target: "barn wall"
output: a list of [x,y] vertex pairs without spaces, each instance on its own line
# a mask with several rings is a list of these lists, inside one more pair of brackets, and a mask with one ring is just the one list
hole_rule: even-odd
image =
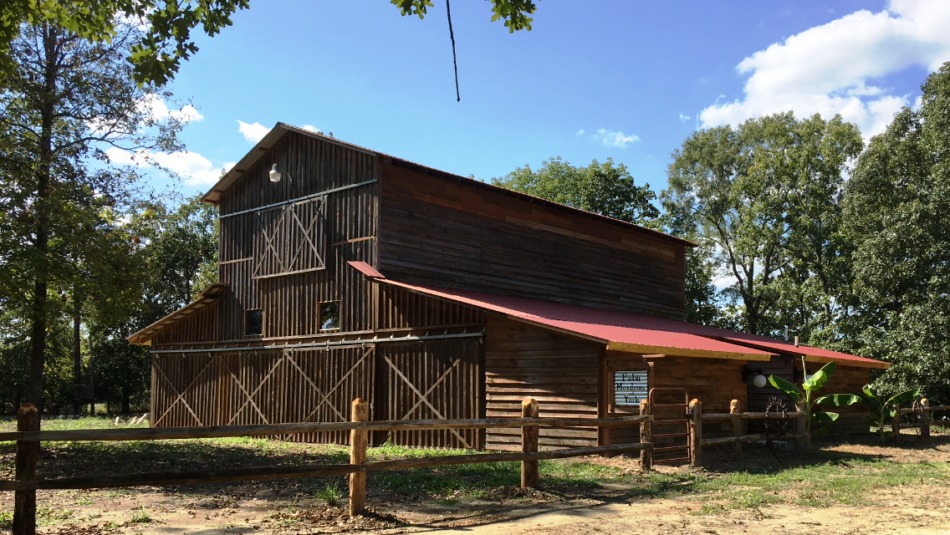
[[[738,399],[743,411],[747,405],[746,383],[742,381],[741,370],[746,361],[681,357],[665,357],[654,362],[654,381],[653,388],[687,388],[689,400],[698,399],[702,402],[703,413],[729,413],[731,400]],[[731,422],[709,422],[704,424],[703,430],[704,434],[713,437],[731,432]],[[658,417],[669,416],[657,411]],[[674,402],[682,402],[678,397]]]
[[[488,317],[485,346],[486,417],[521,417],[521,401],[530,396],[538,400],[541,417],[585,417],[596,418],[598,414],[598,363],[603,344],[573,339],[506,319]],[[540,450],[548,450],[564,447],[597,445],[597,428],[552,429],[541,427],[540,432]],[[521,429],[488,429],[485,448],[493,450],[520,450]]]
[[[330,193],[315,203],[298,205],[299,221],[289,212],[283,215],[281,210],[228,215],[247,210],[377,179],[376,156],[301,134],[291,133],[286,135],[241,179],[222,194],[220,204],[219,281],[229,286],[220,302],[218,340],[239,340],[244,338],[244,315],[246,310],[261,308],[264,318],[264,338],[296,337],[319,334],[319,302],[341,300],[341,331],[365,331],[374,329],[375,312],[371,284],[347,265],[347,261],[363,261],[376,266],[378,185],[374,183]],[[316,217],[317,239],[314,245],[323,256],[323,270],[314,258],[298,258],[295,265],[300,269],[313,269],[309,272],[261,278],[276,269],[263,229],[271,236],[277,230],[298,232]],[[310,250],[308,241],[298,240],[288,245],[290,259],[298,249],[305,257]],[[269,182],[268,171],[274,162],[282,172],[284,178],[277,184]]]
[[680,319],[684,312],[684,244],[650,233],[576,215],[495,192],[462,185],[380,161],[381,197],[379,270],[388,277],[407,282],[434,285],[635,312]]
[[219,325],[219,306],[213,303],[197,311],[188,317],[176,322],[157,333],[152,340],[152,345],[216,341]]

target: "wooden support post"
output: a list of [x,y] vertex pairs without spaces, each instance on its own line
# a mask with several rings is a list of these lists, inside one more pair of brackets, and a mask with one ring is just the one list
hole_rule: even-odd
[[[644,471],[648,471],[652,469],[653,459],[653,448],[648,449],[644,449],[640,451],[640,468]],[[649,443],[653,442],[652,435],[652,422],[648,421],[640,424],[640,443]],[[640,400],[640,415],[647,415],[652,414],[652,407],[647,399]]]
[[921,400],[921,409],[920,436],[922,440],[930,439],[930,407],[929,400],[925,398]]
[[[15,494],[15,505],[12,531],[13,535],[34,535],[36,531],[36,490],[17,490]],[[16,441],[15,476],[15,481],[33,481],[37,479],[36,473],[40,443],[36,441]],[[31,404],[25,403],[19,409],[17,415],[17,431],[40,431],[40,421],[38,409]]]
[[801,400],[795,404],[796,412],[801,412],[805,415],[795,419],[794,424],[794,432],[796,436],[796,441],[799,447],[810,448],[810,437],[806,436],[807,420],[810,416],[807,412],[807,403],[803,400]]
[[701,403],[698,399],[694,399],[689,403],[690,425],[689,427],[690,431],[690,467],[698,467],[702,466],[702,448],[701,444],[702,438],[702,408]]
[[[366,472],[350,473],[349,486],[349,516],[359,516],[365,509],[366,493]],[[357,465],[364,464],[367,456],[368,434],[367,430],[351,430],[351,441],[350,464]],[[351,422],[364,422],[369,420],[369,403],[361,398],[357,398],[352,403]]]
[[895,443],[898,443],[900,439],[900,419],[901,421],[900,405],[895,405],[894,407],[895,413],[891,423],[892,423],[892,430],[894,437]]
[[[734,415],[732,419],[733,431],[733,437],[741,437],[743,433],[742,427],[742,420],[740,411],[739,402],[737,399],[733,399],[730,403],[730,414]],[[742,451],[742,442],[737,440],[734,444],[734,453],[737,458],[741,457]]]
[[[527,461],[522,461],[521,472],[521,488],[537,488],[539,476],[539,463],[536,459]],[[524,426],[522,429],[522,453],[533,453],[538,451],[539,435],[539,426]],[[539,409],[538,402],[532,398],[526,398],[522,403],[522,418],[539,418]]]

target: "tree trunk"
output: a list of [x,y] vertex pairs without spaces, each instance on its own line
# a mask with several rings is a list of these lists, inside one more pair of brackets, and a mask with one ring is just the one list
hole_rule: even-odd
[[[78,295],[78,288],[74,292],[74,307],[75,305],[73,320],[73,364],[74,386],[82,385],[81,354],[81,307]],[[74,392],[73,406],[75,415],[79,415],[81,411],[81,400],[77,394],[75,387]]]
[[58,57],[59,51],[57,30],[48,26],[44,31],[45,69],[45,90],[43,96],[44,102],[40,105],[41,119],[41,130],[39,140],[39,166],[37,178],[37,198],[34,206],[35,216],[35,236],[33,245],[36,251],[37,262],[32,312],[30,382],[28,399],[42,414],[43,408],[45,355],[47,344],[46,330],[48,325],[47,310],[49,236],[49,202],[51,194],[51,173],[53,156],[52,137],[54,125],[55,107],[54,102],[56,89]]

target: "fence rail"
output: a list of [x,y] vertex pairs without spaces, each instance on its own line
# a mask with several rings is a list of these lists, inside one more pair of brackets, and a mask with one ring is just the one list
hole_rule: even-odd
[[[574,448],[539,452],[537,436],[540,428],[649,426],[653,419],[650,414],[604,418],[538,418],[538,403],[529,397],[523,404],[523,417],[461,420],[424,420],[368,421],[368,403],[360,398],[353,401],[351,422],[282,424],[239,426],[51,431],[40,431],[38,411],[31,405],[23,405],[18,414],[17,431],[0,433],[0,441],[16,441],[16,472],[14,481],[0,480],[0,491],[15,491],[13,534],[18,535],[36,532],[36,490],[78,489],[209,483],[249,480],[266,480],[350,475],[350,515],[358,515],[365,509],[365,479],[368,472],[409,469],[440,466],[520,461],[522,465],[522,486],[537,487],[539,460],[650,451],[654,448],[652,442]],[[328,431],[351,431],[350,464],[294,466],[279,466],[188,472],[166,472],[86,477],[38,479],[36,468],[41,442],[88,441],[172,440],[206,438],[283,436]],[[522,428],[522,453],[486,453],[366,462],[369,431],[460,429],[484,429],[489,428]]]
[[[653,431],[653,407],[646,401],[641,402],[641,414],[606,418],[541,418],[537,401],[529,398],[522,403],[522,418],[491,418],[487,419],[368,421],[368,403],[360,398],[353,401],[351,422],[278,424],[234,426],[51,431],[41,431],[38,411],[28,403],[18,411],[17,432],[0,432],[0,441],[16,441],[16,471],[14,480],[0,480],[0,491],[16,492],[13,531],[14,535],[35,533],[36,490],[78,489],[212,483],[246,480],[269,480],[350,475],[350,515],[358,515],[364,510],[366,473],[372,472],[455,465],[521,461],[522,487],[536,487],[538,483],[538,460],[640,452],[641,469],[648,470],[652,467],[654,452],[664,449],[655,447]],[[36,472],[40,443],[45,442],[72,441],[138,441],[236,437],[271,437],[329,431],[351,431],[350,464],[262,467],[190,472],[164,472],[80,478],[39,479]],[[368,432],[373,431],[392,431],[490,428],[522,428],[522,451],[511,453],[486,453],[366,462]],[[690,466],[701,466],[703,447],[731,444],[740,455],[743,443],[778,438],[804,438],[806,412],[798,405],[795,412],[739,412],[739,400],[732,400],[729,413],[703,414],[701,401],[693,399],[688,406]],[[538,432],[541,426],[549,428],[589,427],[606,428],[639,426],[640,442],[636,443],[562,449],[538,452]],[[900,427],[921,427],[921,437],[929,437],[930,415],[935,411],[950,410],[950,406],[931,406],[923,399],[920,407],[903,409],[898,406],[893,424],[898,437]],[[761,434],[743,434],[741,421],[762,420],[795,420],[795,430],[777,438]],[[703,438],[703,422],[732,421],[733,436]],[[920,414],[919,424],[901,424],[900,417],[906,414]]]

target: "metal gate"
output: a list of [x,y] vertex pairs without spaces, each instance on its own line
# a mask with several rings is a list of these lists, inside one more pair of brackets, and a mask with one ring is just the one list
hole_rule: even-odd
[[[653,427],[654,453],[653,464],[689,462],[691,455],[689,436],[689,396],[687,390],[683,388],[652,388],[649,392],[648,399],[654,415]],[[656,398],[661,396],[669,400],[677,398],[681,393],[684,403],[656,403]],[[685,456],[678,456],[677,452],[686,451]]]

